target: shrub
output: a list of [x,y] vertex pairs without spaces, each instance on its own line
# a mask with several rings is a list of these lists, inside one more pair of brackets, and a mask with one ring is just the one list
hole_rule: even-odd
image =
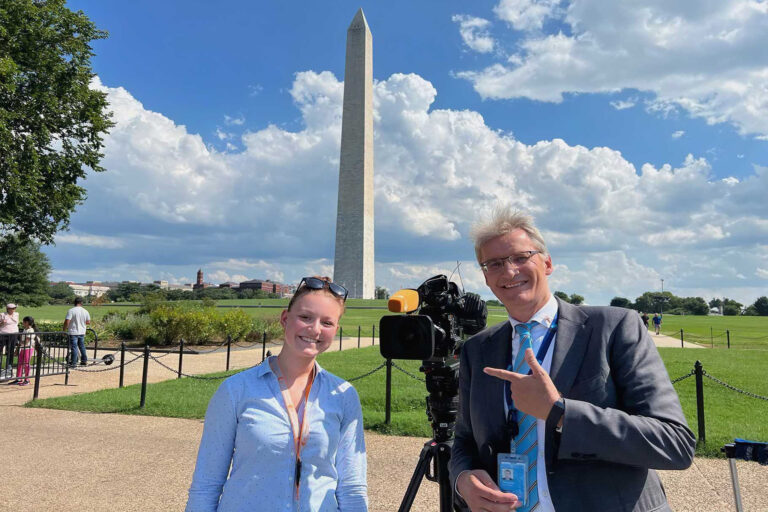
[[245,338],[248,333],[252,330],[252,320],[248,314],[241,309],[232,309],[223,314],[218,314],[217,325],[217,332],[225,336],[231,336],[232,340],[235,341]]

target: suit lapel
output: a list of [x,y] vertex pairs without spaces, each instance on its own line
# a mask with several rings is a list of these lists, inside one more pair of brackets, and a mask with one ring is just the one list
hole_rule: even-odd
[[578,373],[585,355],[591,330],[586,324],[588,317],[582,310],[577,307],[557,299],[559,308],[558,321],[558,326],[553,356],[550,371],[550,376],[559,392],[565,395],[570,389]]

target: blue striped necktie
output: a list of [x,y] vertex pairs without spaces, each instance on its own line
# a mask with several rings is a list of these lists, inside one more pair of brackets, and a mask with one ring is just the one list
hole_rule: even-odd
[[[537,469],[537,422],[536,418],[519,411],[518,416],[519,434],[515,439],[516,453],[527,456],[528,462],[528,497],[527,506],[519,508],[516,512],[530,512],[538,509]],[[525,353],[528,348],[533,349],[532,342],[531,330],[538,322],[516,324],[515,328],[520,338],[519,348],[513,366],[515,372],[527,375],[531,368],[525,360]]]

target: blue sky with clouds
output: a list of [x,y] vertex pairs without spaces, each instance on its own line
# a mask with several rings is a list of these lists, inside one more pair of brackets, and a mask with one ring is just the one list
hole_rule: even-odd
[[95,86],[107,92],[116,125],[105,141],[105,173],[88,175],[88,199],[73,216],[71,226],[47,252],[54,266],[53,279],[82,280],[162,279],[189,283],[200,266],[213,282],[259,277],[295,283],[302,275],[332,272],[346,27],[362,5],[373,34],[375,126],[376,283],[392,289],[415,285],[434,273],[449,273],[459,260],[467,289],[487,294],[467,236],[472,220],[499,201],[533,212],[549,243],[556,268],[551,288],[584,295],[589,303],[604,304],[616,295],[634,297],[661,284],[678,295],[727,296],[749,303],[768,289],[768,56],[768,3],[743,0],[635,2],[499,0],[471,2],[220,2],[112,2],[77,0],[68,6],[82,10],[111,36],[94,44]]

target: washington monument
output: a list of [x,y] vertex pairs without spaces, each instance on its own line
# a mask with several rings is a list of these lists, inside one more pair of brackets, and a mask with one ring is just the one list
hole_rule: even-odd
[[349,26],[347,33],[339,180],[334,266],[334,281],[348,289],[350,297],[370,299],[375,298],[374,263],[373,121],[372,98],[372,36],[363,12],[360,8]]

